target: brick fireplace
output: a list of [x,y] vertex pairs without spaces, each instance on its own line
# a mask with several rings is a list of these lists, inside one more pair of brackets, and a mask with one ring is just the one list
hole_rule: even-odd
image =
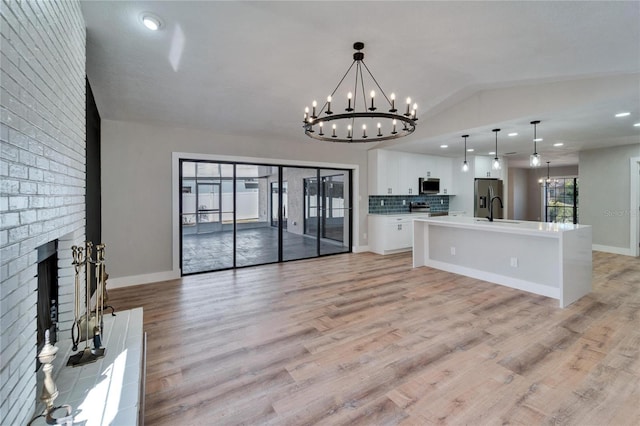
[[0,418],[3,424],[26,424],[33,417],[39,393],[35,368],[37,347],[38,248],[57,240],[58,324],[59,335],[67,337],[73,320],[74,276],[70,246],[85,242],[85,138],[85,48],[86,32],[79,2],[1,2],[0,23],[2,60],[0,64],[0,236],[0,396]]

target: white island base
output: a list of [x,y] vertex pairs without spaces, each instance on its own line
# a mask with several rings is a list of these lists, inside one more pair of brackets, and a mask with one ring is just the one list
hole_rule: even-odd
[[592,230],[590,226],[559,223],[496,220],[492,223],[485,219],[466,217],[439,217],[414,220],[413,251],[413,267],[426,266],[471,277],[557,299],[561,308],[565,307],[592,291]]

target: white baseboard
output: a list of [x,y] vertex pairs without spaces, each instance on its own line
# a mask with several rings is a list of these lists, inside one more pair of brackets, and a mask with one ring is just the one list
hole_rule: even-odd
[[596,244],[592,244],[592,250],[597,251],[605,252],[609,253],[625,255],[630,256],[635,256],[635,254],[628,248],[623,248]]
[[138,285],[171,280],[180,278],[180,274],[173,271],[165,271],[161,272],[114,278],[109,278],[107,282],[107,290],[115,288],[119,288]]
[[354,253],[360,253],[370,251],[368,245],[364,245],[366,246],[353,246],[352,251]]

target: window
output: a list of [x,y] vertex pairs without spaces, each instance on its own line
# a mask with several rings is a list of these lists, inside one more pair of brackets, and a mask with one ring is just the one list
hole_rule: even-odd
[[578,223],[578,178],[553,178],[548,182],[544,182],[543,185],[545,192],[545,201],[544,205],[546,222],[563,223]]

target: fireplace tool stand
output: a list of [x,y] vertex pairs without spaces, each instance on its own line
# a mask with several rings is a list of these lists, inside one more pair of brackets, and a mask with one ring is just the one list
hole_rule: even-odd
[[[69,357],[67,366],[79,366],[94,362],[105,355],[106,349],[102,345],[104,304],[106,292],[105,284],[106,276],[104,259],[105,244],[96,245],[96,258],[92,259],[94,245],[90,242],[86,242],[83,256],[83,247],[72,246],[73,264],[75,271],[75,292],[74,321],[72,328],[73,351],[77,351],[79,342],[85,341],[85,349]],[[91,309],[91,269],[95,270],[97,284],[96,293],[96,304],[95,311]],[[83,266],[85,270],[85,314],[81,315],[80,278]],[[93,341],[93,348],[90,347],[90,341]]]
[[[53,404],[58,395],[57,387],[53,379],[52,374],[53,367],[52,363],[56,356],[58,348],[50,344],[49,330],[45,330],[45,344],[38,357],[43,366],[44,379],[42,393],[40,398],[46,405],[44,412],[31,420],[28,425],[32,425],[38,418],[44,418],[48,425],[64,425],[71,426],[73,422],[72,408],[70,405],[54,406]],[[56,412],[63,409],[65,414],[61,417],[55,417]]]

